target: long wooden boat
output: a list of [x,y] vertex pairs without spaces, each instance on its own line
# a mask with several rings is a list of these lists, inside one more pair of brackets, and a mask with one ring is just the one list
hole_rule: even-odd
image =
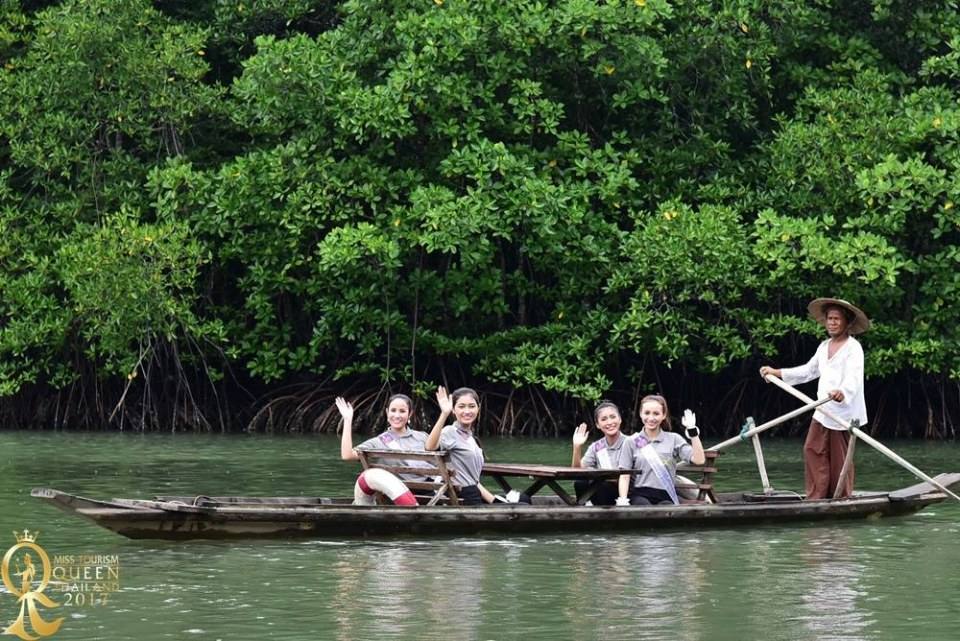
[[[858,492],[850,498],[804,501],[798,495],[734,493],[717,493],[717,504],[685,503],[678,506],[623,507],[568,506],[556,497],[535,497],[532,505],[400,507],[396,506],[351,506],[351,500],[311,497],[215,497],[158,496],[151,500],[114,499],[107,501],[89,499],[48,488],[34,488],[31,495],[132,539],[212,539],[258,537],[321,537],[440,536],[489,533],[510,535],[567,532],[611,532],[665,528],[727,527],[761,523],[787,523],[876,518],[907,515],[944,500],[947,495],[926,482],[889,492]],[[947,487],[960,481],[960,472],[938,475],[935,480]]]

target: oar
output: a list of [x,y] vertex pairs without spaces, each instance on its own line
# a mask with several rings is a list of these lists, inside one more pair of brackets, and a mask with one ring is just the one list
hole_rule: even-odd
[[[883,454],[921,479],[960,502],[960,497],[898,455],[887,447],[857,427],[846,422],[833,415],[827,409],[819,408],[823,414],[847,429],[863,441]],[[806,403],[812,402],[811,398],[772,374],[768,374],[765,379]]]
[[[856,434],[851,434],[848,441],[847,448],[847,452],[839,475],[833,497],[838,499],[843,491],[846,479],[852,469],[854,453],[857,440]],[[859,421],[855,420],[850,422],[853,427],[855,421],[859,426]]]
[[831,400],[828,396],[826,398],[816,401],[811,401],[806,405],[774,419],[753,428],[727,440],[706,449],[718,451],[752,437],[786,421],[796,417]]
[[[772,494],[773,490],[768,478],[763,455],[759,435],[755,434],[750,438],[753,444],[756,459],[764,493],[767,494]],[[755,425],[751,416],[748,420],[748,424],[752,426]]]

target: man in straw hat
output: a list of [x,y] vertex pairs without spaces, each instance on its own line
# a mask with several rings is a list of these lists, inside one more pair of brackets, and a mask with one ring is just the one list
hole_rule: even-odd
[[[864,385],[864,356],[861,344],[852,336],[865,332],[870,326],[870,321],[864,312],[844,299],[817,298],[808,305],[809,314],[826,329],[829,339],[822,342],[809,362],[801,366],[779,369],[768,366],[761,367],[760,374],[765,377],[768,373],[781,378],[788,384],[795,385],[807,382],[819,377],[817,398],[830,396],[835,403],[828,404],[831,414],[848,422],[856,419],[862,427],[867,423],[867,417],[863,391]],[[817,410],[813,416],[804,446],[806,499],[821,499],[833,496],[848,448],[849,434],[846,429]],[[846,498],[852,493],[854,481],[852,464],[839,495]]]

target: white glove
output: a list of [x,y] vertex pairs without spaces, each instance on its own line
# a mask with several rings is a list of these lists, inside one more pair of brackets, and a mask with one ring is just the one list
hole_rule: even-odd
[[696,414],[689,409],[685,409],[681,422],[685,429],[686,434],[689,439],[699,437],[699,429],[696,424]]
[[628,497],[617,497],[615,504],[616,506],[620,507],[629,506],[630,502]]

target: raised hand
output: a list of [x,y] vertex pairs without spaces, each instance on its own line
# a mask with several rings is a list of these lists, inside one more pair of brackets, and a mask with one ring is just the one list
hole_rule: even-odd
[[340,413],[344,421],[345,425],[349,425],[352,421],[354,413],[354,409],[351,403],[347,402],[343,397],[336,397],[335,402],[336,406]]
[[587,442],[589,434],[587,425],[585,423],[581,423],[576,429],[573,435],[572,442],[574,447],[582,447]]
[[439,386],[436,394],[436,398],[442,414],[448,415],[452,412],[453,406],[452,400],[443,386]]
[[[700,436],[700,431],[696,424],[696,415],[689,409],[685,409],[681,422],[684,427],[687,438],[692,441]],[[701,447],[698,440],[694,443],[697,447]]]

